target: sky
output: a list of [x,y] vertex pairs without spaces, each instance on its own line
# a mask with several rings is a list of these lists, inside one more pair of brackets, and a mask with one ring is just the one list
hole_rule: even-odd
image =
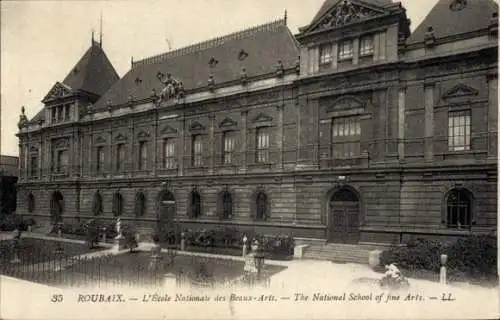
[[[298,32],[298,28],[307,25],[325,0],[184,0],[136,1],[132,0],[84,1],[73,0],[57,1],[1,1],[1,28],[0,32],[1,44],[1,145],[0,154],[18,155],[17,123],[23,105],[26,109],[26,115],[31,119],[43,106],[41,101],[55,83],[63,79],[90,46],[92,30],[95,30],[95,39],[99,40],[100,18],[102,12],[103,48],[121,78],[130,68],[131,57],[137,60],[169,51],[169,42],[171,49],[176,49],[198,42],[221,36],[282,18],[286,9],[288,13],[288,26],[294,34]],[[401,0],[412,23],[412,30],[424,19],[437,0]]]

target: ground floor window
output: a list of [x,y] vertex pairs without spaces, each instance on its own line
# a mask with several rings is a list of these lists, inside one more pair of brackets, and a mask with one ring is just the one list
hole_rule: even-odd
[[33,194],[31,192],[28,196],[28,202],[27,209],[29,213],[33,213],[35,209],[35,198]]
[[472,201],[470,193],[465,189],[453,189],[449,194],[446,203],[446,211],[447,215],[446,224],[448,228],[467,229],[471,227],[472,221]]
[[198,191],[194,190],[193,190],[190,195],[189,212],[188,212],[190,217],[193,218],[197,218],[201,216],[201,197]]
[[96,216],[101,215],[103,211],[103,202],[102,197],[99,191],[98,191],[94,194],[93,209],[93,214]]
[[122,215],[123,213],[123,198],[121,194],[117,192],[117,193],[114,194],[113,199],[113,216],[117,217]]
[[137,217],[140,217],[144,215],[146,210],[146,198],[143,192],[139,192],[136,194],[135,209],[135,213]]
[[259,220],[265,220],[268,216],[268,198],[264,191],[260,191],[257,193],[256,200],[256,219]]

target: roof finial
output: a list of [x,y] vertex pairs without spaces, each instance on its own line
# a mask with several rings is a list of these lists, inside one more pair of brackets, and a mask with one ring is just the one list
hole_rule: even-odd
[[103,17],[102,10],[100,13],[100,26],[99,39],[100,47],[102,47],[102,34],[103,36],[102,26],[103,22],[102,24]]
[[95,45],[94,44],[94,29],[92,29],[91,34],[91,46]]
[[132,55],[131,60],[131,68],[133,68],[134,64],[134,60]]
[[287,24],[287,11],[285,8],[284,19],[284,23],[286,27]]

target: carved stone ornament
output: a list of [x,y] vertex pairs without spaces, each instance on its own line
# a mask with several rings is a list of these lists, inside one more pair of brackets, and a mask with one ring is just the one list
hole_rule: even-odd
[[476,96],[480,93],[477,89],[471,87],[464,84],[458,84],[450,89],[443,95],[443,99],[457,98],[461,97],[470,96]]
[[160,132],[161,135],[163,135],[176,134],[177,132],[177,130],[169,125],[166,125]]
[[245,67],[242,67],[240,74],[240,80],[242,84],[242,85],[246,85],[248,81],[248,77],[247,72]]
[[208,80],[208,87],[211,92],[213,92],[215,89],[215,80],[213,75],[211,74],[210,73]]
[[315,29],[326,29],[343,26],[344,25],[358,22],[364,20],[372,18],[381,14],[381,12],[373,9],[358,5],[354,4],[349,0],[343,0],[338,3],[319,23]]
[[71,95],[71,88],[59,82],[57,82],[51,89],[44,99],[43,98],[43,102],[49,101],[58,99]]
[[237,122],[227,117],[225,119],[220,122],[219,126],[220,128],[229,127],[233,127],[237,125]]
[[89,104],[89,106],[88,104],[86,108],[87,114],[91,115],[89,114],[92,114],[94,111],[94,106],[92,104]]
[[19,129],[23,128],[24,127],[28,124],[28,119],[26,115],[25,114],[25,108],[23,105],[21,108],[21,113],[20,118],[18,124]]
[[281,60],[278,60],[276,67],[276,76],[280,78],[283,77],[285,68],[284,67],[284,66]]
[[158,80],[165,86],[157,97],[155,91],[152,95],[153,98],[157,98],[157,103],[165,102],[172,99],[180,99],[184,98],[185,92],[182,82],[178,80],[173,78],[170,73],[166,75],[158,71],[157,76]]
[[464,9],[467,5],[467,0],[454,0],[449,6],[450,10],[455,11],[460,11]]

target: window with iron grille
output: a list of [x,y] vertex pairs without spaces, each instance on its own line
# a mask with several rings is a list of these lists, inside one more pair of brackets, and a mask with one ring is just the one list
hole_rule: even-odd
[[331,44],[327,44],[320,46],[319,51],[320,56],[319,60],[319,64],[322,66],[328,65],[331,64],[332,60],[332,48]]
[[365,56],[372,55],[374,51],[374,46],[373,37],[372,35],[368,35],[360,38],[360,56]]
[[96,216],[101,215],[103,212],[103,202],[102,197],[99,191],[98,191],[94,194],[93,209],[93,214]]
[[31,157],[30,168],[30,176],[32,177],[36,177],[38,173],[38,158],[37,156],[33,156]]
[[136,195],[136,201],[135,205],[136,205],[135,209],[135,213],[137,217],[140,217],[144,215],[146,211],[146,198],[143,192],[138,192]]
[[447,219],[446,224],[448,228],[463,229],[470,229],[472,222],[472,215],[471,208],[472,200],[470,195],[468,191],[464,189],[454,189],[449,193],[446,205],[447,211]]
[[146,141],[140,141],[139,144],[139,170],[146,170],[148,166],[148,145]]
[[174,169],[175,167],[175,144],[173,140],[174,139],[164,139],[163,142],[163,167],[166,169]]
[[202,166],[203,148],[203,139],[202,135],[193,135],[192,140],[192,166],[195,167],[200,167]]
[[339,49],[338,58],[339,60],[343,60],[352,59],[353,57],[353,44],[352,40],[346,40],[339,43]]
[[449,113],[448,124],[449,131],[448,138],[448,143],[449,151],[466,151],[471,149],[471,127],[470,110],[463,111],[454,111]]
[[257,128],[256,135],[256,162],[259,163],[268,163],[270,159],[269,158],[270,143],[269,136],[269,131],[268,127],[260,127],[262,128]]
[[96,168],[98,173],[102,173],[104,170],[104,163],[105,159],[104,148],[103,146],[99,146],[98,148],[97,146],[97,164]]
[[223,164],[231,164],[233,163],[234,153],[235,141],[234,136],[234,132],[230,131],[227,131],[223,133],[223,139],[222,144],[223,152]]
[[113,197],[113,215],[116,217],[121,216],[123,212],[124,205],[123,202],[123,198],[121,194],[119,193],[115,193]]
[[259,191],[256,197],[256,219],[259,220],[265,220],[268,215],[267,209],[268,205],[267,200],[267,196],[263,191]]
[[116,160],[116,171],[118,171],[119,172],[124,170],[125,149],[125,144],[121,143],[116,145],[117,150],[116,155],[117,153]]
[[332,138],[331,136],[332,156],[335,159],[347,159],[361,155],[360,154],[360,146],[361,130],[359,116],[350,116],[346,117],[333,118],[332,123]]

